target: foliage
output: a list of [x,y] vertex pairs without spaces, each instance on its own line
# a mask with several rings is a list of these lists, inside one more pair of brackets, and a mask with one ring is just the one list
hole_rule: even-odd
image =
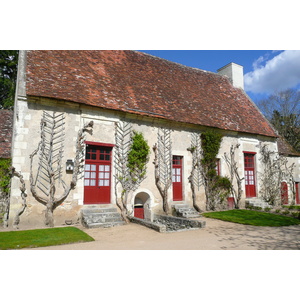
[[142,133],[139,133],[134,131],[132,136],[131,139],[132,141],[127,160],[128,160],[127,166],[129,169],[129,173],[133,182],[136,182],[144,178],[146,174],[146,165],[149,160],[150,148],[144,138]]
[[56,245],[76,243],[83,242],[94,241],[94,239],[84,232],[77,228],[73,227],[64,227],[62,228],[56,228],[42,229],[30,230],[16,231],[4,232],[0,232],[0,249],[4,250],[7,249],[13,249],[30,248],[52,246]]
[[239,210],[232,210],[219,212],[215,212],[203,213],[203,216],[210,218],[218,219],[220,220],[243,224],[257,226],[270,226],[274,227],[283,226],[296,225],[300,224],[300,220],[285,216],[277,215],[270,213],[245,210],[241,209]]
[[286,208],[288,208],[290,210],[300,210],[300,206],[298,205],[284,205],[281,207]]
[[278,132],[279,134],[283,136],[296,151],[300,152],[300,91],[293,89],[290,89],[278,92],[271,95],[266,99],[261,100],[258,104],[259,107],[268,120],[269,120]]
[[11,172],[10,170],[11,166],[11,159],[1,158],[0,159],[0,189],[4,194],[8,195],[10,190],[10,186]]
[[229,178],[217,175],[216,166],[217,160],[217,156],[221,145],[222,139],[222,135],[216,131],[211,130],[201,133],[202,158],[200,162],[201,164],[205,190],[206,196],[206,210],[215,210],[219,204],[223,202],[229,196],[231,189],[231,183]]
[[0,108],[4,108],[7,109],[13,107],[14,103],[14,99],[16,86],[17,74],[18,52],[17,50],[0,50]]

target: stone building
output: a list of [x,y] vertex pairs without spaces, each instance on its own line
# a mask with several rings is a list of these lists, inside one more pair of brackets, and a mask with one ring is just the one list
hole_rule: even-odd
[[[131,124],[132,129],[143,134],[151,150],[146,177],[135,191],[130,192],[127,207],[131,213],[151,220],[153,213],[162,213],[162,199],[155,183],[154,154],[152,147],[157,143],[159,130],[168,129],[171,139],[173,181],[168,191],[169,205],[182,204],[192,205],[192,193],[189,181],[192,169],[192,153],[187,149],[191,147],[193,135],[203,132],[210,128],[222,133],[223,138],[218,157],[218,172],[223,176],[229,176],[228,167],[224,159],[224,152],[228,153],[231,145],[239,144],[236,154],[238,168],[243,181],[242,207],[248,199],[258,202],[261,188],[258,174],[261,170],[259,149],[262,143],[267,144],[270,150],[278,152],[277,134],[243,90],[243,67],[232,63],[220,69],[218,74],[188,67],[136,51],[20,51],[17,89],[15,105],[12,159],[14,167],[23,174],[28,191],[27,207],[21,218],[21,222],[39,226],[43,224],[45,207],[35,199],[30,191],[30,156],[37,148],[41,139],[41,120],[44,113],[51,115],[55,112],[64,117],[64,132],[62,164],[64,168],[60,174],[67,184],[72,180],[72,173],[64,169],[68,161],[71,167],[75,156],[77,133],[88,122],[93,121],[93,132],[85,132],[85,170],[79,178],[76,187],[54,211],[55,225],[77,221],[83,208],[93,205],[108,207],[116,207],[116,196],[122,193],[120,186],[115,190],[116,125],[125,122]],[[17,180],[13,180],[11,194],[11,217],[20,207],[20,194]],[[205,209],[205,196],[204,189],[201,184],[196,190],[197,203],[201,209]],[[300,181],[299,158],[296,158],[297,165],[294,176],[296,182]],[[38,171],[38,164],[32,169],[35,175]],[[43,193],[42,181],[38,193]],[[57,184],[57,194],[62,187]]]

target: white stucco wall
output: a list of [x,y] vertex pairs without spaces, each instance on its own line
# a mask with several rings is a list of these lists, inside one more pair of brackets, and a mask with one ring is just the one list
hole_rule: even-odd
[[[65,113],[65,142],[63,162],[63,167],[68,159],[75,159],[75,144],[78,131],[83,125],[92,120],[94,121],[93,135],[86,133],[86,141],[111,144],[115,144],[115,123],[121,119],[132,122],[132,129],[142,133],[147,141],[151,151],[149,162],[147,166],[147,176],[138,189],[129,195],[128,209],[133,209],[135,195],[139,192],[146,192],[150,195],[149,206],[153,212],[162,212],[162,200],[154,181],[154,155],[152,148],[157,141],[158,128],[164,126],[171,129],[172,145],[172,155],[183,156],[183,202],[192,205],[192,194],[188,180],[191,170],[192,154],[187,150],[191,145],[191,133],[203,130],[200,126],[189,126],[178,123],[142,116],[127,114],[60,101],[44,99],[17,100],[13,154],[12,152],[13,166],[22,173],[26,182],[28,196],[27,201],[27,207],[21,218],[21,222],[26,222],[33,225],[42,226],[44,221],[44,206],[36,201],[31,194],[29,181],[30,171],[30,160],[29,156],[37,147],[40,140],[40,123],[43,110],[50,112],[53,110]],[[239,134],[235,132],[222,132],[224,136],[219,154],[221,165],[221,176],[229,175],[227,166],[224,159],[224,152],[228,153],[231,145],[236,143],[240,144],[236,157],[242,178],[244,170],[243,151],[257,152],[256,161],[257,171],[260,171],[259,160],[259,142],[264,141],[270,144],[271,149],[276,150],[276,144],[269,139],[246,134]],[[79,218],[79,212],[84,202],[84,187],[83,178],[78,180],[76,189],[72,191],[64,203],[54,211],[55,225],[63,225],[65,220],[72,219],[74,223]],[[21,204],[21,200],[18,179],[13,179],[11,193],[11,221]],[[197,193],[197,203],[203,210],[205,207],[205,196],[204,189],[202,186]],[[115,205],[114,180],[114,168],[112,163],[111,203]],[[63,178],[68,185],[72,175],[68,174],[63,170]],[[170,207],[173,203],[172,199],[172,187],[169,191]],[[259,191],[259,182],[256,187]],[[243,203],[245,197],[243,194]]]

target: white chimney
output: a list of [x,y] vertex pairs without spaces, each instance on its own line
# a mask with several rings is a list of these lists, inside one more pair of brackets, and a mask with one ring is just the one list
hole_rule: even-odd
[[233,85],[235,87],[244,89],[243,66],[239,65],[235,63],[230,63],[225,66],[217,70],[218,74],[222,75],[226,75],[229,78]]

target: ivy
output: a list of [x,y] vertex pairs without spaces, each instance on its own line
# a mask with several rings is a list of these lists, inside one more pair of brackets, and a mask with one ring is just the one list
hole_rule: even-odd
[[0,158],[0,190],[5,194],[9,194],[10,189],[11,171],[10,172],[11,164],[11,159],[4,158]]
[[202,169],[202,173],[204,180],[205,189],[207,201],[206,208],[208,210],[215,210],[219,204],[223,202],[227,198],[230,193],[231,187],[231,183],[228,177],[223,177],[218,175],[216,169],[217,157],[221,144],[223,136],[218,132],[211,130],[202,133],[201,136],[202,156],[201,163]]
[[129,170],[129,173],[133,182],[136,182],[145,177],[146,173],[146,165],[149,159],[150,149],[150,148],[147,143],[147,142],[144,138],[142,133],[139,133],[133,130],[133,134],[131,138],[132,143],[129,151],[127,161],[128,161],[127,166]]

